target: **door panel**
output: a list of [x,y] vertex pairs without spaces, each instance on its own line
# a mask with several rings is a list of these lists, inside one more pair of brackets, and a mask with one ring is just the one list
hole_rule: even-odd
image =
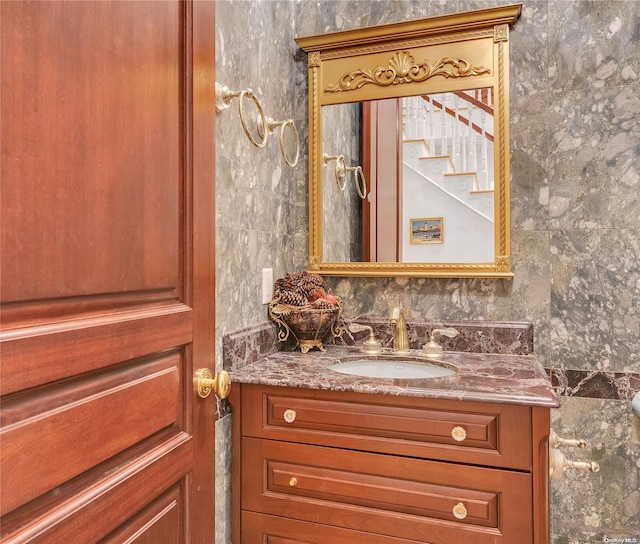
[[[101,375],[95,378],[57,388],[50,387],[19,399],[9,399],[3,406],[3,415],[15,420],[14,424],[3,428],[2,468],[5,473],[2,486],[15,491],[0,495],[1,513],[4,514],[54,488],[176,422],[178,417],[179,370],[182,364],[179,356],[175,355],[142,365],[138,364]],[[24,476],[34,466],[38,466],[39,477],[25,480]]]
[[[192,336],[192,310],[183,304],[169,304],[163,308],[154,309],[148,307],[133,311],[116,307],[111,308],[113,315],[91,316],[75,315],[74,319],[42,325],[26,326],[3,332],[1,394],[6,394],[106,367],[120,362],[188,343]],[[9,328],[12,322],[10,304],[2,314],[3,327]]]
[[182,189],[181,161],[184,157],[185,121],[180,115],[181,80],[187,68],[182,58],[181,41],[185,38],[179,2],[73,2],[12,2],[2,7],[3,69],[3,122],[22,124],[15,137],[3,138],[3,150],[11,160],[2,163],[19,182],[3,191],[3,225],[2,302],[48,300],[88,295],[181,288],[178,261],[183,238],[178,225]]
[[133,518],[125,529],[119,531],[102,541],[101,544],[117,544],[123,542],[134,544],[156,544],[167,541],[175,542],[179,541],[180,519],[180,511],[179,504],[180,496],[179,489],[172,489]]
[[215,399],[198,399],[193,391],[193,370],[214,364],[214,143],[215,95],[214,6],[212,2],[66,2],[1,2],[2,115],[0,341],[1,364],[0,499],[2,542],[209,543],[213,541]]

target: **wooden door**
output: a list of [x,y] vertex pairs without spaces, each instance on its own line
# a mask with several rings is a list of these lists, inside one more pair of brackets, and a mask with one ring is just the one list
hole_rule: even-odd
[[99,2],[1,2],[2,127],[1,240],[1,464],[0,497],[2,542],[91,543],[212,543],[214,538],[214,446],[215,396],[200,400],[193,392],[194,369],[214,365],[214,3],[210,2],[151,1]]
[[363,103],[363,169],[369,184],[369,197],[363,201],[363,262],[402,262],[402,214],[402,100],[394,98]]

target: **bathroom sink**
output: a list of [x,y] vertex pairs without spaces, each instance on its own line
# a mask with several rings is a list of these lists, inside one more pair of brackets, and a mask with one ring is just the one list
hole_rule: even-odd
[[363,360],[358,360],[341,362],[328,367],[329,369],[339,373],[353,375],[363,377],[380,378],[403,379],[418,379],[443,377],[455,375],[455,371],[449,368],[426,362],[425,363],[388,359],[382,359],[370,360],[367,359]]

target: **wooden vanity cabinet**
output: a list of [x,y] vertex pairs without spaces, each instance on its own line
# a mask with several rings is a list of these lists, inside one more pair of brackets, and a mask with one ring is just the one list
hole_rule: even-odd
[[472,402],[241,384],[235,384],[230,400],[233,407],[233,544],[362,544],[428,543],[433,544],[549,544],[548,511],[547,445],[549,430],[549,408],[511,404]]

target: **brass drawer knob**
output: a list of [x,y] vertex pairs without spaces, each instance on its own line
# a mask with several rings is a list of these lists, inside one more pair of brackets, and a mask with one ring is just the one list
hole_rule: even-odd
[[451,434],[452,438],[457,441],[460,442],[464,441],[466,438],[467,434],[464,428],[460,426],[456,426],[452,429]]
[[297,478],[293,477],[289,479],[289,484],[291,487],[295,487],[296,486],[298,482],[297,483]]
[[467,510],[463,503],[461,502],[456,504],[453,508],[453,515],[458,519],[464,519],[467,515]]
[[291,409],[288,409],[284,411],[284,420],[288,423],[293,423],[295,420],[297,415],[295,410]]

